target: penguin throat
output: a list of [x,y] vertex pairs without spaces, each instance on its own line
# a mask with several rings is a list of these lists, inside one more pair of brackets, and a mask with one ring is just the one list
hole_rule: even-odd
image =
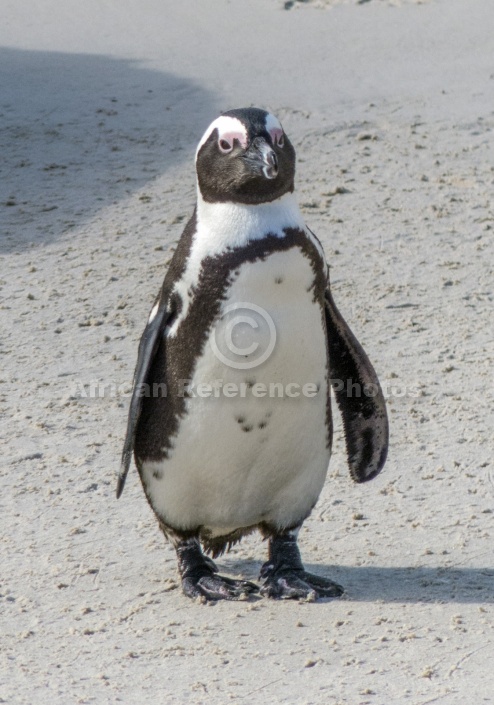
[[198,195],[197,212],[198,233],[209,240],[211,245],[214,241],[220,249],[245,245],[248,241],[260,239],[268,235],[283,237],[286,228],[299,228],[305,231],[305,225],[295,197],[293,193],[286,193],[279,198],[270,202],[251,205],[228,202],[220,203],[211,203],[203,199],[199,190]]

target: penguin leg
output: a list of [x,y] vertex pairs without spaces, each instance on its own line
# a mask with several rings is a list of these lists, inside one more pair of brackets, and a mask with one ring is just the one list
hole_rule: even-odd
[[251,593],[259,590],[258,586],[251,582],[242,580],[236,580],[223,576],[218,575],[218,569],[213,560],[203,554],[199,541],[195,536],[175,543],[175,548],[178,559],[178,566],[182,584],[182,588],[185,595],[192,598],[199,598],[203,601],[209,601],[222,599],[231,600],[245,600]]
[[299,526],[289,530],[271,535],[269,539],[269,560],[261,567],[260,579],[264,581],[260,592],[264,596],[276,599],[301,599],[309,601],[314,601],[319,598],[338,597],[342,595],[344,591],[343,587],[330,580],[305,571],[302,563],[297,541]]

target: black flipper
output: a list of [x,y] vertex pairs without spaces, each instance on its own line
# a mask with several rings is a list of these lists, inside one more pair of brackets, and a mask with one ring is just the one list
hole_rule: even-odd
[[[133,390],[129,411],[127,427],[117,484],[117,499],[121,496],[129,469],[133,451],[136,431],[142,407],[142,386],[146,381],[147,375],[159,345],[160,340],[171,314],[168,298],[161,292],[153,307],[150,318],[139,343],[138,358],[134,375]],[[156,306],[157,310],[153,316]]]
[[388,422],[385,402],[378,378],[365,352],[336,307],[329,286],[325,292],[326,314],[331,382],[339,409],[342,415],[350,472],[353,480],[360,483],[373,479],[381,471],[387,456],[389,433]]

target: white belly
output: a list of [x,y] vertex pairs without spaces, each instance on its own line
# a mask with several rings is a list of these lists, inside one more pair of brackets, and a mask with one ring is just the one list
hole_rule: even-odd
[[144,462],[142,472],[153,507],[172,527],[183,529],[203,526],[217,536],[264,521],[283,528],[304,519],[318,498],[326,476],[330,456],[326,416],[328,383],[326,334],[320,306],[314,302],[311,285],[315,276],[309,261],[297,247],[268,256],[266,260],[243,264],[238,270],[226,295],[220,316],[214,323],[189,385],[191,396],[186,402],[187,414],[181,421],[168,458],[161,462]]

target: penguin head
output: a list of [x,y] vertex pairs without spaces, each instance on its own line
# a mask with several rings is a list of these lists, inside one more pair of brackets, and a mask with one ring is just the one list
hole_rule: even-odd
[[277,199],[286,193],[294,191],[295,151],[277,118],[269,112],[255,108],[244,108],[226,111],[208,127],[198,146],[196,154],[196,168],[199,188],[202,198],[208,202],[230,202],[246,204],[256,204],[269,202]]

